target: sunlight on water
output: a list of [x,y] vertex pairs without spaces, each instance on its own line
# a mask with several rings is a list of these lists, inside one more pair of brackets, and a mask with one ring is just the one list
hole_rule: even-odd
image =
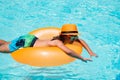
[[[92,50],[100,56],[97,58],[92,58],[94,62],[91,62],[85,63],[79,60],[77,60],[69,64],[53,67],[34,67],[27,65],[20,64],[13,60],[10,54],[0,54],[0,80],[120,80],[120,26],[120,13],[119,9],[120,1],[118,0],[90,0],[92,1],[86,0],[79,0],[75,1],[69,0],[52,0],[54,1],[49,0],[43,1],[45,0],[11,0],[0,0],[0,39],[4,39],[9,41],[19,36],[27,33],[33,30],[41,27],[52,26],[61,27],[63,24],[68,23],[73,23],[78,25],[78,27],[80,34],[80,38],[84,39],[89,45]],[[83,52],[82,56],[87,57],[89,57],[86,51],[84,49]]]

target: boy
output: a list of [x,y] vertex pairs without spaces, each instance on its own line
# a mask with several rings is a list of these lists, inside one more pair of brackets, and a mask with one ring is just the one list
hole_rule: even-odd
[[60,35],[55,37],[51,40],[41,40],[36,37],[36,36],[28,34],[23,36],[21,36],[18,38],[10,42],[4,41],[5,40],[0,40],[0,52],[7,53],[13,52],[14,51],[22,47],[36,47],[51,46],[55,46],[61,49],[62,50],[68,55],[72,57],[77,58],[85,62],[89,61],[93,61],[89,58],[84,58],[81,56],[77,54],[72,50],[65,46],[66,43],[69,43],[70,44],[74,42],[74,41],[78,41],[88,52],[90,56],[94,56],[96,57],[98,56],[94,53],[92,51],[86,43],[86,42],[78,38],[78,33],[77,26],[74,24],[66,24],[62,26]]

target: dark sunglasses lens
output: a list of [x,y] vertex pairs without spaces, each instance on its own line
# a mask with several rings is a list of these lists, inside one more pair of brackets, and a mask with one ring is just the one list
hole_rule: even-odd
[[78,36],[71,36],[71,39],[72,41],[78,39]]

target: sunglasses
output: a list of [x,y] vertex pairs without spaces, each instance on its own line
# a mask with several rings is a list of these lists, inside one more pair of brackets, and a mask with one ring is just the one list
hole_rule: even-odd
[[71,41],[77,40],[78,38],[79,37],[75,35],[74,37],[73,34],[70,38]]
[[66,35],[71,38],[69,39],[72,41],[79,39],[78,38],[78,36],[76,35]]

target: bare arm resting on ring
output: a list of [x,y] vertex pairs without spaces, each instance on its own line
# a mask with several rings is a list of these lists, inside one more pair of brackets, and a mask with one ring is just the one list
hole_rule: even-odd
[[60,48],[62,50],[68,55],[75,58],[82,60],[83,62],[92,61],[90,58],[84,58],[76,53],[72,50],[65,46],[62,42],[63,41],[57,40],[55,40],[55,42],[56,46]]

